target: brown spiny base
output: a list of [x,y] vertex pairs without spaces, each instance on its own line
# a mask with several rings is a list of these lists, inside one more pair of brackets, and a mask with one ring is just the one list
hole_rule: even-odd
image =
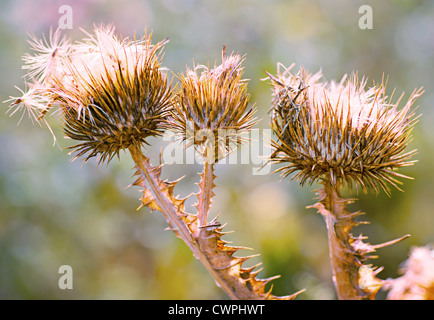
[[315,208],[321,213],[325,220],[328,232],[328,238],[330,254],[330,258],[333,272],[333,279],[337,292],[338,298],[344,300],[358,300],[375,299],[376,294],[383,285],[384,281],[375,277],[383,268],[374,268],[370,265],[365,265],[366,260],[374,258],[371,254],[379,248],[393,244],[408,237],[408,235],[398,239],[385,243],[377,245],[372,245],[362,241],[367,238],[361,235],[354,237],[350,232],[352,228],[367,222],[353,220],[364,213],[360,212],[351,213],[345,207],[354,201],[354,199],[345,199],[341,198],[337,190],[328,183],[324,183],[324,188],[317,191],[319,198],[319,202],[310,207]]
[[184,205],[186,199],[179,199],[173,194],[177,181],[171,182],[160,180],[161,166],[152,167],[148,159],[140,155],[134,150],[130,150],[136,165],[138,179],[132,184],[144,187],[141,206],[147,206],[154,210],[161,211],[168,223],[171,230],[189,246],[195,257],[205,266],[216,282],[232,299],[251,300],[293,300],[299,292],[288,296],[278,297],[271,294],[271,288],[266,293],[265,288],[268,283],[279,276],[265,279],[258,279],[257,275],[262,269],[255,270],[260,264],[247,268],[242,267],[243,262],[254,256],[237,257],[233,254],[244,247],[229,246],[221,237],[227,232],[222,232],[223,226],[215,219],[205,225],[200,224],[197,214],[186,213]]

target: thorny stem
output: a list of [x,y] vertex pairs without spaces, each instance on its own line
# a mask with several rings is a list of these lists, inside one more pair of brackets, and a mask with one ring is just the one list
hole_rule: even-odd
[[214,171],[214,165],[206,161],[204,163],[204,170],[201,176],[201,180],[199,185],[200,187],[200,191],[198,195],[198,204],[197,204],[199,224],[201,226],[205,226],[209,223],[207,221],[208,219],[208,215],[212,200],[212,198],[214,195],[212,190],[214,185],[213,183],[214,177],[213,173]]
[[366,222],[353,220],[358,216],[363,214],[363,212],[350,212],[345,208],[348,204],[353,203],[354,199],[344,199],[340,197],[338,184],[329,182],[331,180],[323,180],[324,188],[317,191],[320,201],[311,207],[315,208],[323,215],[327,227],[330,259],[333,273],[333,279],[339,300],[359,300],[374,299],[378,290],[384,285],[385,281],[377,278],[376,276],[383,268],[371,268],[370,265],[363,265],[366,260],[377,257],[372,255],[377,249],[394,244],[407,238],[409,235],[390,241],[381,244],[373,245],[363,241],[366,237],[361,236],[355,237],[350,233],[352,228]]
[[349,246],[349,240],[348,233],[352,226],[352,220],[345,209],[346,203],[339,196],[339,192],[337,187],[333,187],[330,183],[325,182],[324,187],[321,191],[324,195],[323,204],[326,209],[320,211],[324,218],[326,223],[328,234],[329,250],[334,282],[339,299],[350,300],[359,300],[364,295],[362,290],[358,287],[358,274],[360,263],[355,256]]
[[204,197],[198,197],[201,204],[198,208],[205,208],[206,214],[201,217],[205,225],[199,223],[199,216],[185,212],[183,208],[183,199],[174,198],[173,192],[176,182],[162,181],[160,177],[161,166],[153,167],[146,156],[142,153],[140,147],[130,145],[129,150],[136,165],[137,173],[141,177],[133,184],[145,187],[144,194],[142,199],[143,205],[161,211],[172,231],[186,243],[191,250],[195,258],[201,262],[219,286],[232,300],[292,300],[302,291],[286,296],[278,297],[271,294],[271,289],[265,293],[265,288],[268,283],[279,276],[272,277],[265,279],[258,279],[257,275],[262,269],[255,270],[260,264],[245,268],[241,266],[243,262],[258,255],[253,255],[241,257],[234,256],[235,252],[246,247],[231,246],[221,238],[226,232],[222,232],[223,227],[215,218],[207,223],[207,215],[213,194],[212,190],[214,177],[212,165],[207,164],[200,183],[201,190],[199,194],[206,191],[208,195]]
[[140,173],[144,181],[146,187],[152,194],[166,220],[171,228],[179,230],[179,235],[184,242],[188,245],[196,259],[197,259],[201,262],[218,284],[229,296],[232,300],[239,299],[233,291],[214,269],[205,253],[199,248],[199,245],[190,232],[188,228],[177,215],[177,209],[174,204],[170,201],[160,189],[159,184],[151,169],[152,168],[149,162],[149,159],[144,156],[139,148],[131,146],[129,150],[133,159],[140,171]]

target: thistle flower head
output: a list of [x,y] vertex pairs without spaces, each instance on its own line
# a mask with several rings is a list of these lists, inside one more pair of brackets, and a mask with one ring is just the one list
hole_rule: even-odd
[[[161,67],[161,50],[166,40],[151,46],[151,37],[146,34],[144,38],[138,40],[120,39],[115,35],[113,27],[96,27],[93,35],[88,34],[89,38],[71,45],[66,41],[60,41],[60,45],[49,45],[43,49],[44,41],[34,40],[41,53],[39,58],[27,56],[26,61],[30,76],[36,76],[40,89],[34,92],[35,101],[41,102],[36,97],[51,97],[52,101],[45,106],[45,112],[54,104],[60,105],[63,119],[64,131],[67,137],[81,142],[72,147],[79,157],[86,155],[86,160],[97,155],[100,162],[109,161],[122,150],[132,145],[141,145],[150,136],[159,135],[163,129],[163,125],[169,112],[171,91]],[[56,59],[49,63],[45,61],[51,52]],[[57,43],[59,38],[56,34],[52,43]]]
[[395,169],[413,164],[410,160],[416,150],[405,153],[404,150],[410,139],[411,129],[415,122],[414,113],[411,108],[415,101],[422,93],[421,89],[415,90],[402,108],[398,111],[398,105],[403,95],[394,103],[386,95],[386,86],[384,82],[365,90],[366,79],[359,80],[357,74],[346,76],[339,82],[321,82],[322,73],[310,74],[302,68],[296,75],[291,74],[289,68],[282,73],[278,72],[277,76],[269,75],[274,88],[272,104],[272,128],[277,137],[272,143],[275,150],[271,156],[271,162],[285,164],[279,169],[285,177],[297,172],[292,178],[299,179],[301,184],[319,181],[328,181],[334,185],[354,185],[365,190],[371,188],[378,192],[381,188],[389,195],[391,185],[399,189],[398,185],[403,183],[395,178],[409,178],[395,171]]
[[[201,65],[196,65],[192,71],[188,69],[186,75],[180,75],[180,88],[175,97],[175,108],[173,114],[173,128],[180,135],[182,139],[187,141],[187,146],[195,145],[197,151],[210,163],[216,162],[227,155],[231,151],[233,146],[240,144],[243,140],[242,135],[254,126],[255,120],[253,116],[254,112],[252,108],[248,108],[249,97],[246,80],[242,78],[243,70],[241,66],[243,59],[237,54],[232,54],[226,58],[224,47],[222,64],[211,69]],[[200,74],[197,73],[202,70]]]

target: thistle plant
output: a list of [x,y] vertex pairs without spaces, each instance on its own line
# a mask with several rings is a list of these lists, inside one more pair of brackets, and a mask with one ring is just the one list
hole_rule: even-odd
[[[212,201],[215,176],[213,172],[215,162],[227,155],[231,148],[239,146],[243,134],[254,126],[253,110],[247,106],[249,98],[246,81],[242,79],[242,58],[234,53],[227,58],[223,49],[223,63],[211,69],[197,66],[180,77],[180,85],[175,93],[165,74],[165,68],[161,67],[162,50],[167,40],[151,45],[151,34],[139,39],[122,39],[116,36],[112,27],[96,27],[94,32],[82,41],[73,44],[56,32],[47,40],[33,37],[32,46],[37,54],[24,56],[28,80],[34,83],[22,97],[14,97],[10,109],[12,114],[20,110],[27,111],[34,120],[41,121],[46,113],[57,109],[61,114],[65,136],[78,142],[70,147],[75,158],[83,158],[85,162],[96,156],[98,163],[108,163],[123,150],[129,152],[135,164],[135,174],[138,178],[131,184],[143,188],[140,207],[146,206],[163,214],[171,230],[187,244],[196,259],[200,261],[221,288],[233,299],[293,299],[296,294],[278,298],[264,289],[273,278],[258,279],[259,264],[249,267],[242,267],[243,262],[254,256],[238,257],[234,253],[246,247],[231,246],[221,238],[226,233],[216,217],[211,220],[207,217]],[[166,129],[177,131],[182,138],[193,143],[205,162],[199,185],[197,212],[191,214],[185,207],[186,198],[180,198],[174,195],[174,189],[179,180],[169,182],[161,177],[164,164],[152,165],[146,148],[149,138],[159,136]],[[219,135],[222,129],[228,132],[222,140]],[[190,123],[194,132],[191,137]],[[202,68],[202,74],[196,74]]]
[[[222,53],[222,64],[211,69],[200,65],[195,66],[193,70],[187,70],[186,75],[180,75],[180,90],[176,93],[173,116],[173,129],[186,143],[186,147],[193,145],[203,160],[204,171],[201,175],[200,190],[198,197],[197,208],[201,227],[207,225],[207,217],[213,196],[214,164],[228,155],[232,150],[240,145],[243,140],[243,135],[251,129],[255,123],[253,108],[248,109],[249,95],[247,91],[247,83],[242,77],[243,68],[241,65],[243,61],[241,57],[232,53],[229,57],[225,57],[225,46]],[[203,70],[199,76],[198,70]]]
[[197,215],[186,214],[188,227],[196,243],[211,264],[209,271],[232,299],[293,299],[297,294],[281,297],[277,297],[271,294],[271,289],[265,293],[266,284],[277,277],[265,279],[258,279],[257,275],[261,269],[255,270],[259,265],[244,269],[241,264],[255,255],[244,257],[235,257],[234,253],[238,250],[248,248],[229,246],[221,237],[225,234],[222,230],[221,223],[217,221],[217,217],[209,221],[208,216],[214,194],[214,164],[225,157],[230,151],[241,143],[243,134],[253,127],[255,120],[253,116],[254,110],[248,108],[249,94],[248,96],[246,81],[242,79],[242,58],[237,54],[232,54],[227,58],[223,47],[222,64],[211,69],[202,65],[195,66],[193,70],[188,69],[186,75],[179,75],[180,87],[174,98],[174,107],[170,121],[171,127],[188,146],[193,144],[203,161],[203,171],[200,175],[199,190],[197,194]]
[[[299,293],[278,297],[265,287],[278,276],[262,279],[258,277],[260,263],[244,268],[243,263],[254,256],[235,256],[236,251],[249,248],[229,245],[222,237],[226,234],[218,216],[209,218],[215,193],[215,164],[248,141],[246,137],[256,123],[255,110],[250,105],[247,80],[243,78],[243,57],[234,53],[227,55],[224,46],[221,64],[213,66],[197,65],[176,76],[178,84],[168,81],[167,68],[162,67],[163,48],[168,42],[167,38],[153,45],[149,34],[133,40],[115,35],[114,27],[97,27],[81,41],[74,42],[61,36],[59,31],[51,32],[48,39],[31,36],[30,45],[34,53],[25,55],[23,68],[27,70],[26,88],[19,97],[11,97],[10,115],[22,111],[22,117],[27,113],[34,122],[48,124],[44,115],[53,112],[60,113],[65,137],[76,142],[69,147],[74,159],[81,158],[85,162],[95,157],[98,163],[109,163],[123,151],[129,152],[135,164],[134,171],[135,181],[130,185],[142,188],[139,208],[145,206],[161,212],[169,227],[188,247],[224,292],[232,299],[291,300]],[[378,245],[368,244],[364,235],[352,236],[352,228],[366,222],[355,220],[362,212],[350,213],[346,207],[356,199],[344,199],[341,194],[343,187],[364,191],[384,192],[390,196],[393,188],[401,191],[402,179],[412,179],[396,171],[414,163],[415,150],[405,151],[411,139],[411,131],[417,119],[413,105],[423,90],[415,90],[400,109],[403,94],[395,101],[387,97],[385,80],[366,90],[367,80],[354,74],[343,78],[339,83],[322,81],[322,73],[310,74],[302,68],[295,75],[279,64],[277,75],[268,74],[273,90],[271,123],[276,139],[271,142],[274,149],[269,161],[283,165],[275,171],[299,181],[301,185],[319,183],[322,187],[317,193],[319,201],[313,205],[326,220],[333,278],[339,299],[373,299],[382,286],[391,288],[390,299],[432,298],[433,278],[432,272],[433,254],[428,248],[413,250],[404,275],[398,279],[381,280],[376,276],[382,270],[366,263],[377,249],[398,242],[409,235]],[[151,158],[158,156],[149,152],[150,137],[159,137],[166,129],[174,132],[186,147],[193,146],[202,160],[203,170],[200,174],[199,191],[183,198],[174,195],[174,189],[180,180],[168,181],[163,178],[164,163],[151,164]],[[187,209],[184,202],[191,197],[198,198],[194,210]],[[418,268],[421,262],[426,268]]]
[[372,245],[363,241],[367,238],[361,235],[356,237],[351,234],[352,228],[366,222],[354,220],[363,212],[349,212],[346,207],[355,200],[341,198],[341,188],[348,186],[363,190],[383,191],[390,196],[392,186],[400,191],[401,178],[411,178],[397,172],[399,168],[409,166],[415,162],[411,159],[416,151],[404,151],[411,138],[411,130],[417,118],[414,114],[413,104],[422,93],[421,89],[414,91],[402,108],[397,110],[403,95],[395,102],[386,96],[385,81],[366,90],[366,79],[359,80],[357,74],[346,76],[339,82],[321,82],[322,73],[310,74],[302,68],[295,76],[290,72],[291,68],[287,68],[281,73],[279,64],[277,76],[269,74],[269,78],[274,88],[271,113],[271,125],[277,139],[272,141],[274,151],[270,158],[273,163],[283,164],[277,171],[281,172],[283,178],[292,175],[292,179],[298,179],[301,185],[317,182],[324,186],[316,192],[320,201],[310,207],[317,209],[323,216],[326,222],[333,279],[339,299],[372,299],[385,282],[375,276],[382,270],[365,263],[377,249],[397,242],[409,236],[378,245]]

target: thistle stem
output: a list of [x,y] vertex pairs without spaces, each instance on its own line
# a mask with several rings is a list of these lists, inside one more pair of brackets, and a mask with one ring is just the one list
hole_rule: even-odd
[[206,186],[200,191],[207,190],[207,196],[201,197],[205,214],[200,218],[207,224],[199,225],[199,215],[195,215],[185,212],[181,206],[177,205],[178,200],[173,195],[173,184],[160,180],[160,167],[153,167],[141,151],[140,147],[130,145],[129,150],[138,170],[137,174],[141,175],[141,185],[145,187],[145,193],[150,193],[152,200],[148,204],[151,208],[160,210],[171,228],[188,246],[196,259],[200,261],[214,279],[219,287],[233,300],[289,300],[294,299],[299,292],[288,296],[278,297],[264,291],[267,284],[276,277],[264,279],[257,279],[256,276],[259,271],[253,271],[258,265],[242,269],[241,264],[245,261],[255,256],[237,257],[232,254],[245,247],[228,246],[221,236],[225,234],[220,223],[214,218],[211,222],[207,223],[207,215],[211,201],[214,175],[212,164],[206,164],[201,183]]
[[369,265],[364,264],[367,259],[377,258],[373,254],[377,249],[397,243],[409,237],[409,235],[390,241],[381,244],[373,245],[363,241],[366,237],[361,235],[354,237],[350,232],[352,228],[366,222],[353,220],[358,216],[363,214],[363,212],[350,212],[345,208],[348,204],[353,203],[354,199],[344,199],[340,197],[338,185],[327,180],[323,181],[324,188],[317,191],[320,201],[311,207],[316,208],[323,216],[325,220],[327,228],[330,257],[333,274],[333,279],[339,300],[360,300],[375,299],[376,294],[381,287],[386,283],[375,276],[384,268],[373,268]]
[[208,162],[204,162],[204,170],[202,174],[201,174],[200,191],[198,195],[198,204],[197,204],[199,224],[201,226],[206,226],[208,223],[208,215],[212,200],[214,183],[213,184],[214,176],[214,165]]
[[353,201],[340,198],[338,187],[331,184],[327,180],[324,184],[324,188],[319,190],[320,202],[314,205],[323,216],[325,220],[328,234],[329,253],[333,275],[333,279],[339,300],[359,300],[367,298],[367,294],[359,287],[359,269],[362,265],[351,245],[352,237],[350,233],[351,228],[358,223],[353,222],[353,217],[360,213],[352,214],[346,210],[346,205]]
[[352,227],[346,225],[347,220],[346,211],[343,206],[338,193],[331,185],[326,185],[324,189],[326,196],[324,200],[327,212],[324,216],[328,232],[328,237],[331,263],[333,271],[333,277],[339,299],[349,300],[360,299],[360,290],[357,283],[359,266],[357,260],[348,247],[348,237],[343,231]]
[[176,207],[161,188],[158,182],[159,178],[155,176],[148,158],[144,156],[139,148],[131,146],[129,150],[133,159],[137,166],[143,179],[144,179],[145,187],[150,191],[159,207],[166,220],[172,229],[179,231],[178,236],[185,242],[192,252],[196,259],[197,259],[201,262],[218,284],[228,295],[232,300],[239,299],[234,291],[213,267],[210,262],[207,256],[200,248],[199,244],[193,236],[188,227],[180,218]]

